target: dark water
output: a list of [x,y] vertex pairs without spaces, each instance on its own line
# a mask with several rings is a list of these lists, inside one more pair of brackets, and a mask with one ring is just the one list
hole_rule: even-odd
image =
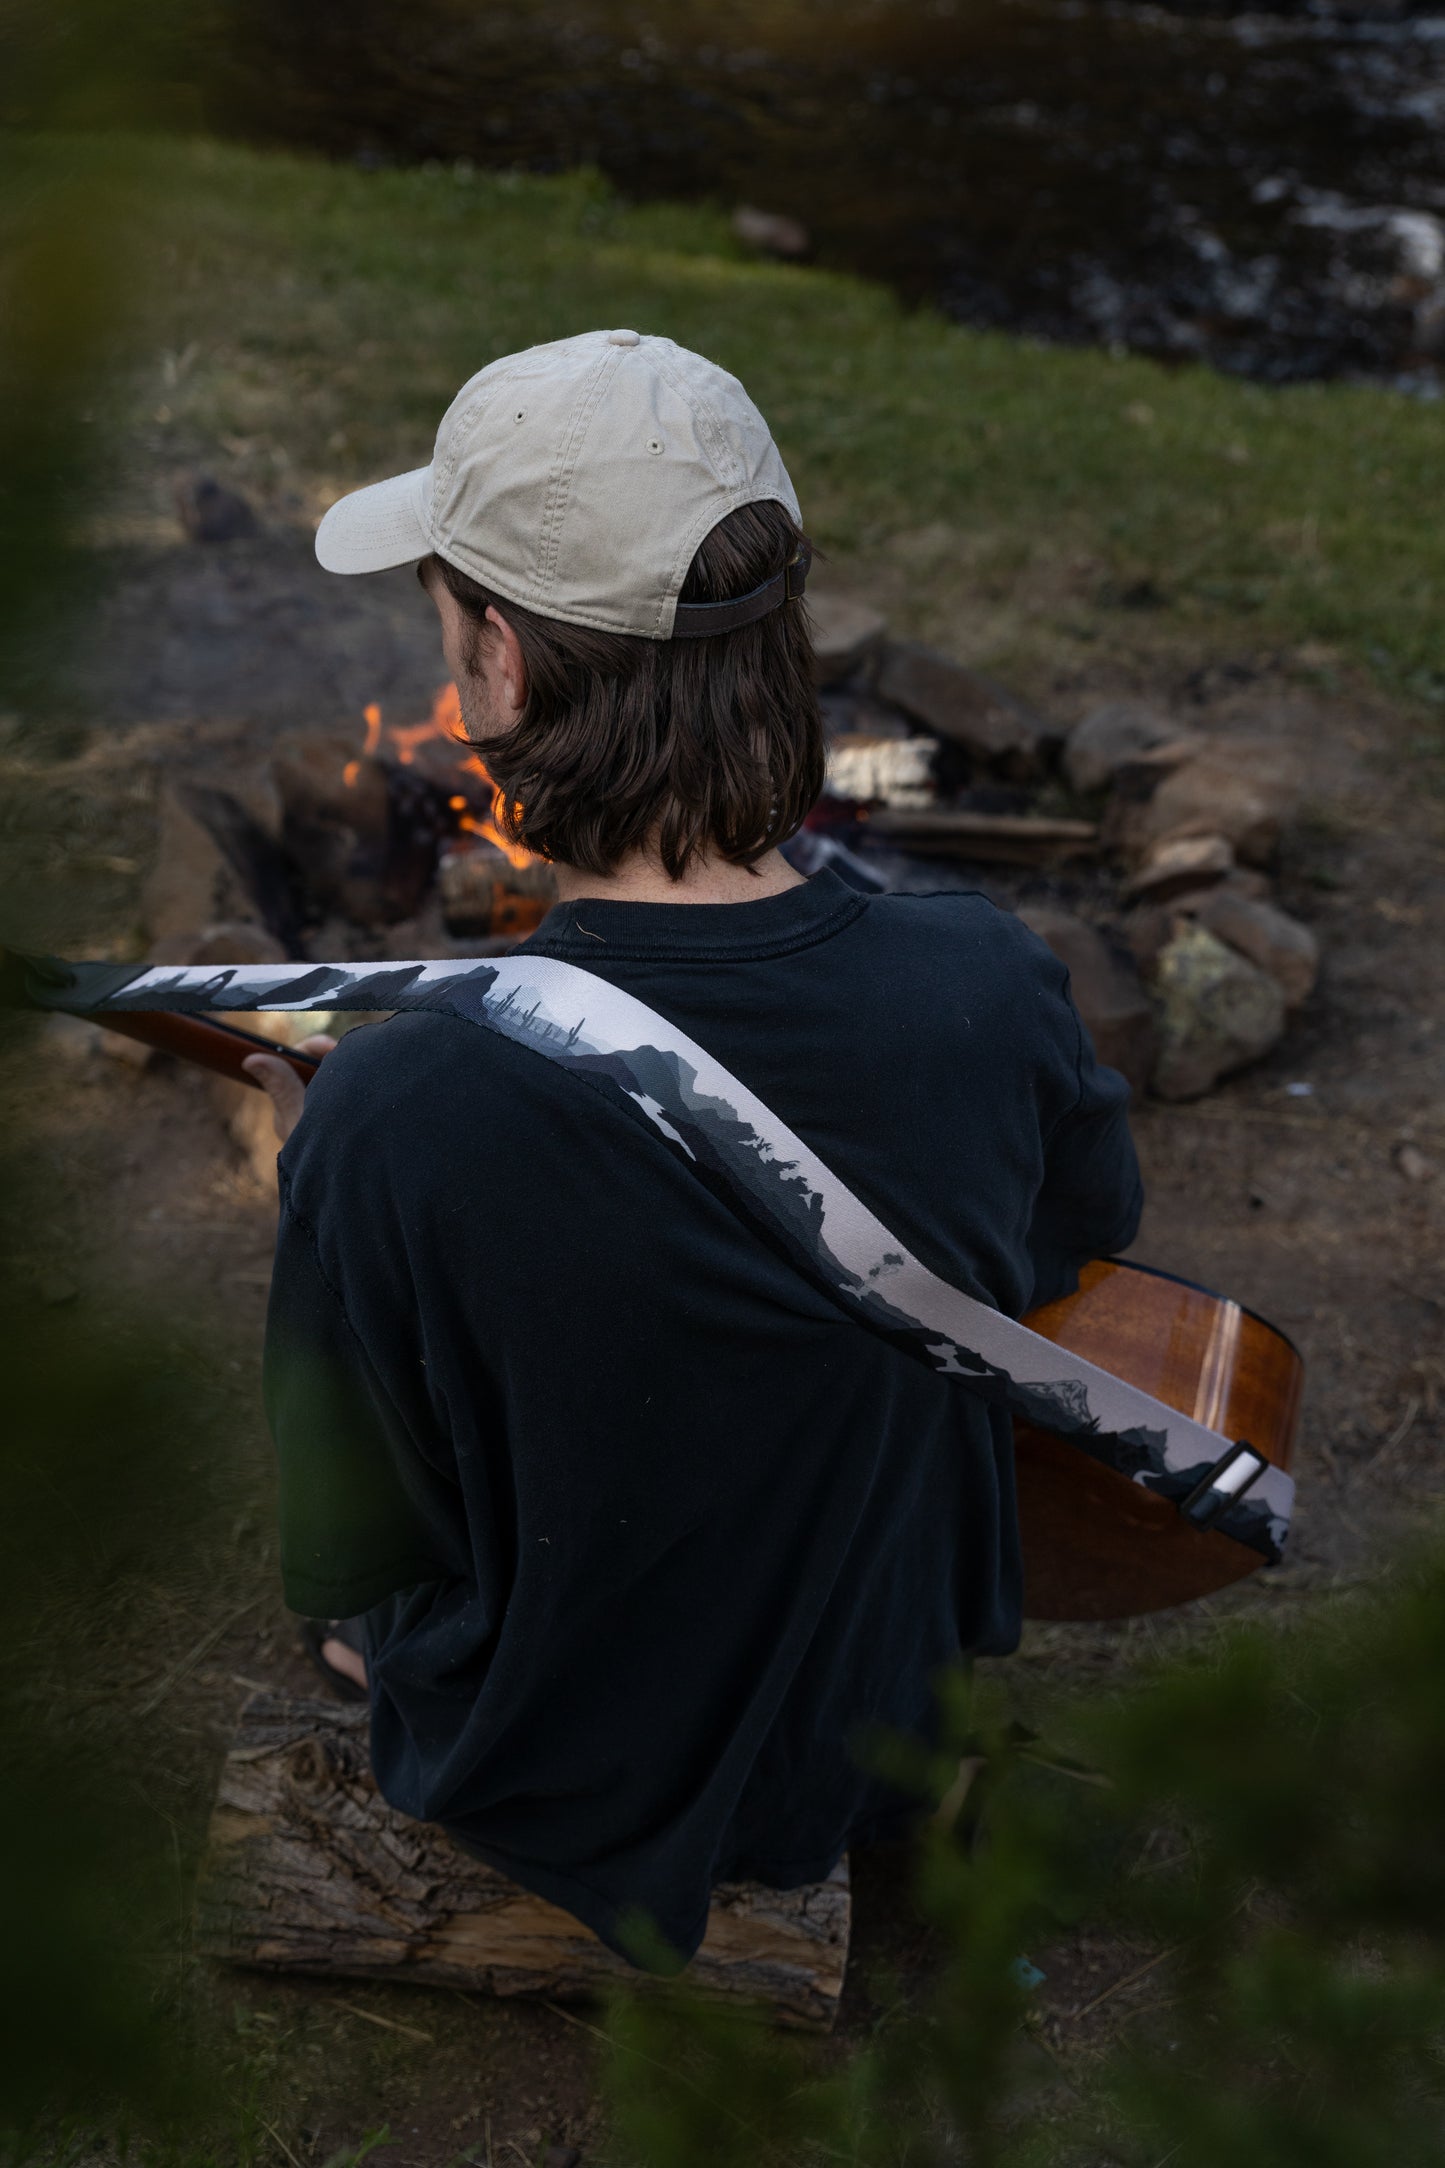
[[546,171],[592,162],[634,197],[702,197],[792,214],[808,227],[816,260],[865,271],[963,321],[1192,359],[1272,381],[1341,374],[1385,376],[1429,392],[1445,352],[1445,14],[1228,13],[1093,0],[782,0],[764,12],[674,4],[646,10],[595,0],[545,8],[461,0],[252,1],[244,16],[248,51],[217,89],[220,118],[249,134],[309,143],[364,162],[437,158]]

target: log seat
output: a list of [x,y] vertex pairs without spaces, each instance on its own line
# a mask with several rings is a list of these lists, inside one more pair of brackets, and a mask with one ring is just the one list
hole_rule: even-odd
[[[231,1963],[280,1972],[409,1980],[497,1994],[583,1999],[619,1978],[643,1979],[570,1916],[456,1847],[439,1828],[412,1821],[385,1805],[369,1772],[366,1710],[324,1700],[257,1692],[245,1703],[224,1765],[198,1886],[195,1942],[200,1953]],[[757,2002],[776,2022],[827,2031],[836,2015],[848,1954],[851,1904],[846,1858],[825,1881],[785,1892],[742,1883],[716,1888],[705,1940],[686,1976],[706,1993]]]

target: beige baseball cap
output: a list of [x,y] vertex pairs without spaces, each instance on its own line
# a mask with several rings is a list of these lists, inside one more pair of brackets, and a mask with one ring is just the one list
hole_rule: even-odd
[[[664,640],[683,630],[705,630],[704,606],[683,606],[687,625],[677,619],[679,592],[701,541],[725,515],[744,504],[775,500],[800,519],[795,491],[765,422],[737,378],[667,338],[616,329],[590,332],[495,360],[465,383],[440,423],[430,464],[345,496],[328,510],[316,534],[316,555],[325,570],[348,574],[378,571],[436,554],[499,595],[543,615],[603,630]],[[787,596],[800,593],[805,562],[796,580],[779,578]]]

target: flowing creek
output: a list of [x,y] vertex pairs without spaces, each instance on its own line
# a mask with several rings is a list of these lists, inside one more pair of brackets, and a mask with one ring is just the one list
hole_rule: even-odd
[[246,135],[305,142],[363,163],[428,160],[545,171],[592,163],[633,198],[700,197],[789,216],[806,227],[815,261],[861,270],[958,319],[1057,340],[1098,342],[1276,381],[1335,375],[1382,377],[1430,395],[1445,357],[1445,16],[1396,11],[1251,13],[1085,0],[777,0],[766,12],[673,1],[649,11],[614,0],[572,0],[569,5],[369,0],[339,11],[318,0],[264,0],[250,13],[250,49],[218,87],[218,118]]

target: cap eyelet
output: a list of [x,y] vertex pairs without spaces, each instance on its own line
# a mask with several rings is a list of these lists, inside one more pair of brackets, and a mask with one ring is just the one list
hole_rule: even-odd
[[519,424],[525,420],[527,412],[526,407],[519,407],[514,414],[514,423]]
[[650,454],[659,455],[663,452],[664,447],[661,439],[654,437],[648,440],[647,448]]

